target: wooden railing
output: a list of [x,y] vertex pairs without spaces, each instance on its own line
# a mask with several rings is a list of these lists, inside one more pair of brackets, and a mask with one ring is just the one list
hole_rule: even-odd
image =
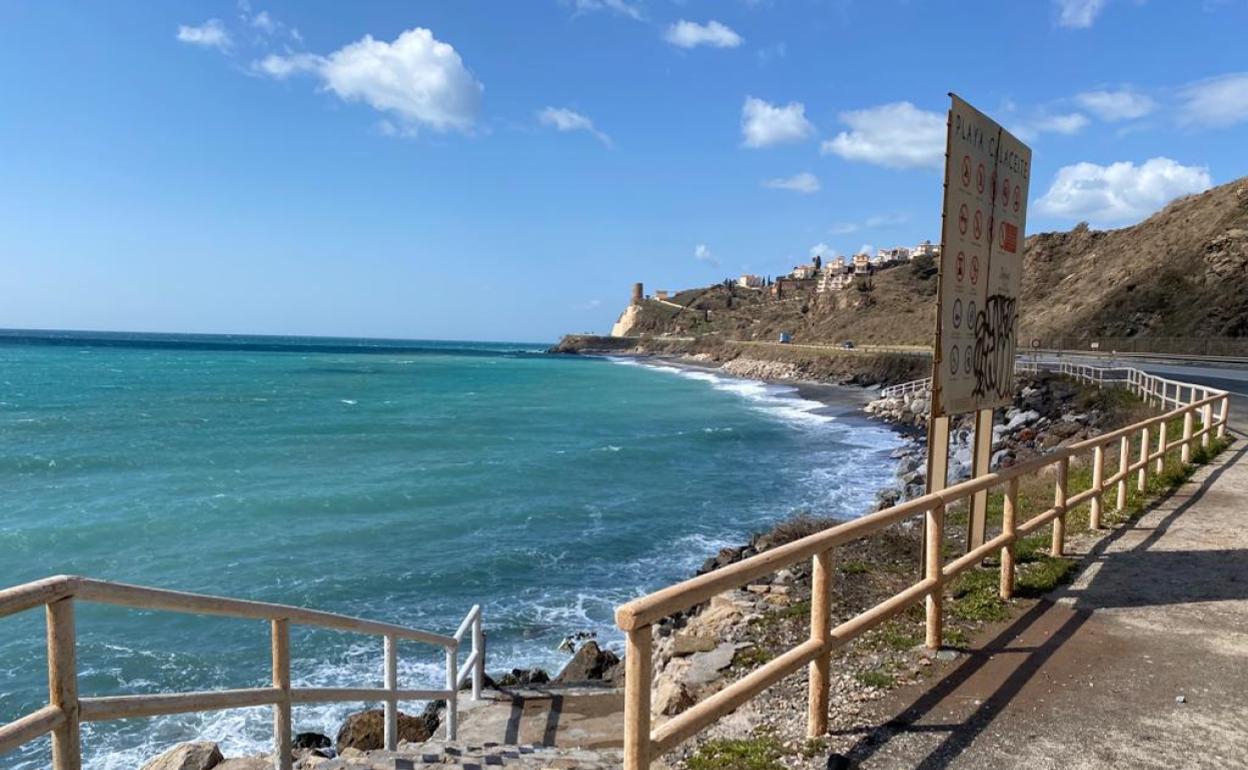
[[[1104,494],[1115,488],[1117,509],[1125,509],[1132,473],[1141,491],[1146,488],[1150,466],[1162,473],[1168,451],[1181,446],[1181,463],[1189,463],[1194,443],[1208,446],[1212,435],[1225,436],[1230,401],[1226,391],[1167,380],[1134,369],[1123,381],[1142,397],[1177,406],[1169,412],[1127,426],[828,529],[631,601],[617,608],[616,623],[626,634],[625,665],[625,770],[645,770],[651,762],[787,676],[809,665],[808,735],[818,737],[827,731],[832,651],[923,599],[925,603],[925,645],[933,650],[941,644],[943,587],[949,580],[995,553],[1000,552],[1000,595],[1008,600],[1014,592],[1014,546],[1019,539],[1052,523],[1051,555],[1064,554],[1066,511],[1089,501],[1089,526],[1100,529]],[[741,587],[806,559],[813,560],[810,638],[652,730],[651,708],[653,623],[707,601],[721,592]],[[832,628],[830,622],[834,549],[843,544],[866,537],[920,513],[926,522],[923,578],[877,605]],[[945,510],[950,506],[1004,486],[1002,533],[946,564],[943,557]],[[1024,522],[1017,522],[1019,479],[1053,467],[1054,506]],[[1092,453],[1092,487],[1070,494],[1068,470],[1072,459]],[[1105,447],[1119,446],[1119,468],[1105,476]],[[1171,442],[1166,425],[1182,417],[1182,437]],[[1132,462],[1131,437],[1140,435],[1139,459]],[[1096,373],[1082,370],[1074,375],[1087,379]],[[1157,436],[1155,452],[1149,435]],[[1197,413],[1202,425],[1194,429]]]
[[[448,739],[456,738],[459,690],[470,676],[473,700],[479,699],[484,675],[484,643],[481,608],[474,605],[455,634],[448,636],[396,625],[292,606],[159,589],[63,575],[36,581],[0,591],[0,618],[43,605],[46,613],[49,704],[0,727],[0,755],[51,732],[53,770],[81,770],[80,723],[268,705],[274,708],[273,762],[276,770],[291,770],[292,704],[340,702],[383,702],[385,749],[394,750],[398,744],[397,705],[400,701],[446,699],[445,725]],[[75,606],[81,601],[144,609],[269,621],[271,637],[272,679],[270,687],[215,691],[88,697],[79,696],[77,682]],[[293,688],[290,669],[290,624],[377,636],[383,639],[383,688]],[[398,681],[398,642],[419,642],[444,648],[446,668],[445,689],[402,689]],[[465,636],[471,633],[471,652],[461,667],[457,658]]]

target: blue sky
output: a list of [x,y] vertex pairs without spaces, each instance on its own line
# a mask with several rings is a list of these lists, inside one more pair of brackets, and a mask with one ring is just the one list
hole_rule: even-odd
[[0,326],[546,341],[565,331],[607,330],[638,279],[652,289],[702,285],[743,271],[776,274],[817,250],[831,254],[938,239],[946,93],[953,89],[1026,139],[1034,151],[1029,231],[1132,224],[1174,197],[1248,175],[1248,1],[1048,0],[940,3],[915,0],[446,0],[439,2],[63,2],[6,0],[0,9]]

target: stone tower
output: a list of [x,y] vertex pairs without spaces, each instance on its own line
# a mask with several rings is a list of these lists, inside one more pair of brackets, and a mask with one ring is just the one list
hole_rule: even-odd
[[644,298],[644,292],[643,283],[639,282],[633,283],[631,304],[640,304]]

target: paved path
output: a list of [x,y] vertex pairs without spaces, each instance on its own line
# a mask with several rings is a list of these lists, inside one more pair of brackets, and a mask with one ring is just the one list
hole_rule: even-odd
[[1080,770],[1084,768],[1248,768],[1248,443],[1241,438],[1221,458],[1136,523],[1092,542],[1078,579],[1009,624],[976,641],[973,652],[935,684],[898,691],[891,722],[855,738],[847,757],[862,768],[1005,768]]

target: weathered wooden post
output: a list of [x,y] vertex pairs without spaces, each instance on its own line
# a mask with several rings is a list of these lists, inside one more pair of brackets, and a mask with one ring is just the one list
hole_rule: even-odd
[[1167,437],[1168,429],[1167,421],[1161,420],[1158,426],[1158,434],[1157,449],[1159,454],[1155,462],[1155,473],[1159,475],[1163,474],[1165,469],[1166,452],[1168,451]]
[[384,712],[383,743],[386,751],[396,751],[398,742],[398,709],[397,700],[398,678],[397,662],[398,658],[398,639],[392,634],[386,634],[383,641],[383,685],[387,692],[383,708]]
[[1221,439],[1225,437],[1226,428],[1229,415],[1229,394],[1221,399],[1219,423],[1217,430],[1217,438]]
[[648,770],[650,763],[650,708],[652,665],[652,630],[650,625],[628,630],[626,639],[625,660],[624,766],[625,770]]
[[1057,512],[1053,522],[1050,556],[1061,557],[1064,552],[1064,545],[1066,517],[1066,504],[1068,489],[1067,484],[1069,465],[1069,456],[1064,456],[1056,464],[1054,495],[1054,507]]
[[1192,437],[1194,430],[1194,412],[1190,410],[1184,413],[1183,432],[1183,443],[1181,449],[1181,464],[1184,466],[1190,464],[1192,451]]
[[1124,435],[1120,438],[1119,451],[1119,464],[1117,488],[1116,508],[1119,512],[1125,510],[1128,494],[1127,477],[1129,473],[1130,457],[1130,438]]
[[[999,590],[1001,598],[1007,600],[1013,597],[1015,574],[1015,544],[1012,540],[1001,548],[1000,565],[1000,585]],[[1012,477],[1007,481],[1006,490],[1003,502],[1003,512],[1002,535],[1015,535],[1016,521],[1017,501],[1019,482],[1017,477]]]
[[1208,448],[1213,434],[1212,419],[1212,403],[1206,404],[1202,407],[1201,420],[1202,424],[1201,447]]
[[823,551],[813,556],[810,628],[811,640],[819,642],[824,647],[809,665],[808,724],[807,734],[809,738],[819,738],[827,732],[828,723],[831,653],[829,646],[831,635],[831,608],[833,573],[832,551]]
[[52,732],[52,770],[81,770],[80,724],[76,664],[76,634],[73,598],[67,597],[46,605],[46,622],[49,704],[60,709],[66,720]]
[[273,762],[276,770],[292,770],[292,731],[289,621],[283,618],[271,621],[272,686],[279,690],[278,701],[274,706],[274,721]]
[[925,513],[925,580],[936,581],[925,598],[926,622],[925,644],[928,649],[938,649],[942,642],[942,625],[943,583],[942,577],[943,557],[943,541],[944,507],[943,503],[939,503]]
[[1103,480],[1104,476],[1104,445],[1098,445],[1094,448],[1092,486],[1095,491],[1090,503],[1089,525],[1091,529],[1096,530],[1101,528],[1102,511],[1104,486]]
[[1141,429],[1139,468],[1137,474],[1137,488],[1139,492],[1143,493],[1147,491],[1148,479],[1148,460],[1150,449],[1150,430],[1147,426]]

